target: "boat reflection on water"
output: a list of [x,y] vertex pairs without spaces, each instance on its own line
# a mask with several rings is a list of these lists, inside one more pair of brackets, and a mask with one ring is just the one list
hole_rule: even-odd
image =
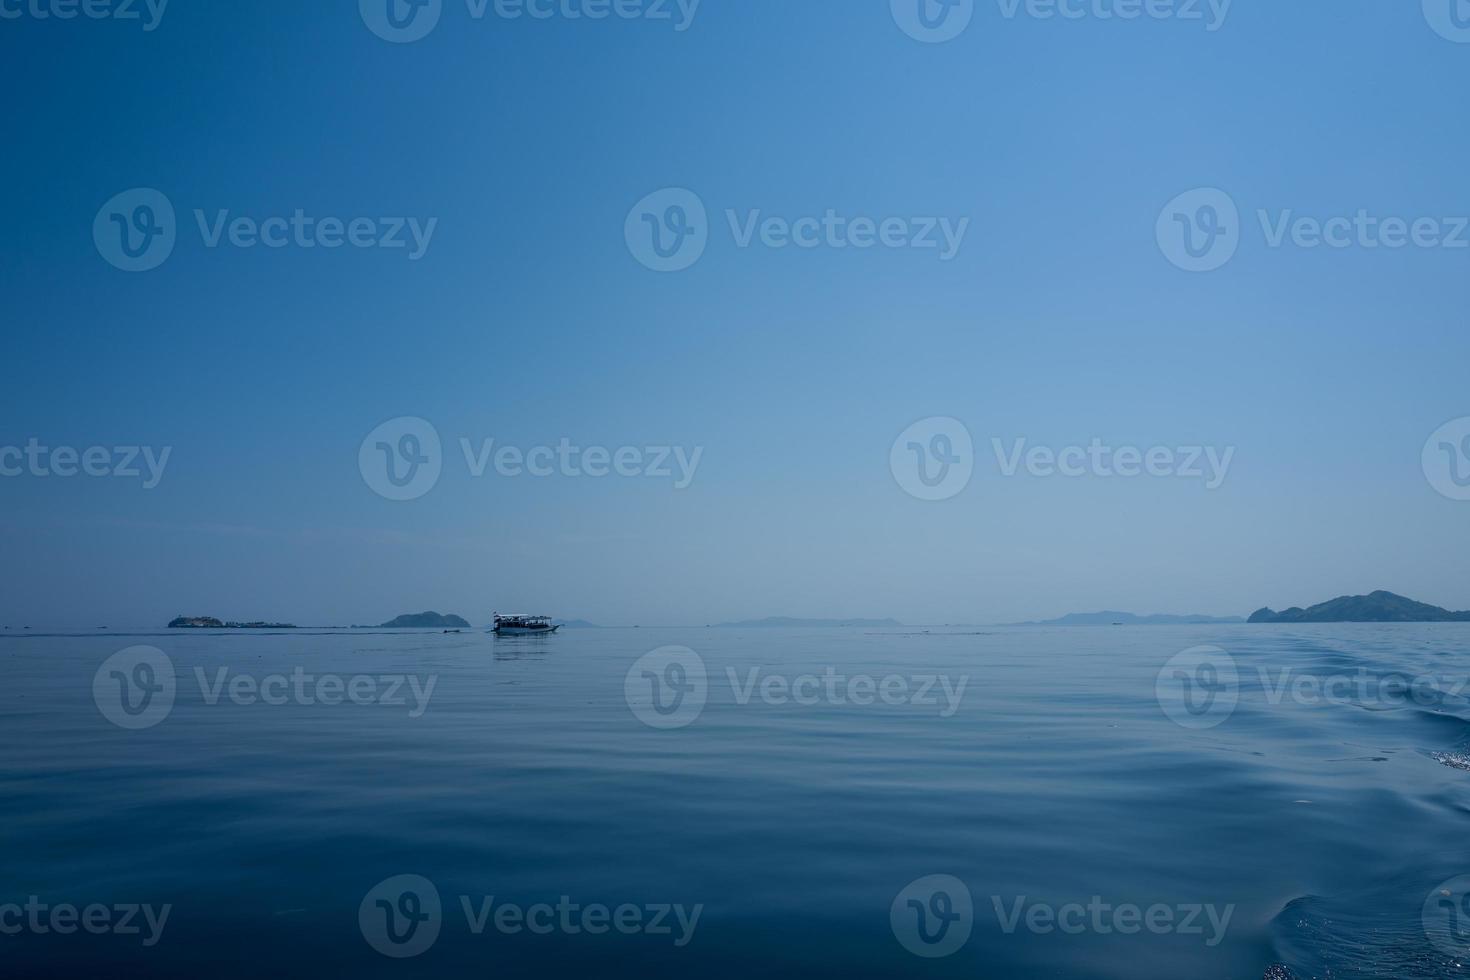
[[550,617],[542,616],[500,614],[496,613],[494,617],[494,626],[491,631],[495,636],[494,659],[498,661],[544,658],[549,651],[549,645],[544,641],[561,629]]

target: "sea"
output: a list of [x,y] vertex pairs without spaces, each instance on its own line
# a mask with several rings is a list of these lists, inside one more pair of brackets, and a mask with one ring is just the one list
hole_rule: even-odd
[[1462,977],[1470,936],[1470,624],[1289,626],[567,629],[553,636],[499,639],[483,631],[4,630],[0,638],[0,972],[4,977],[648,977],[1279,978]]

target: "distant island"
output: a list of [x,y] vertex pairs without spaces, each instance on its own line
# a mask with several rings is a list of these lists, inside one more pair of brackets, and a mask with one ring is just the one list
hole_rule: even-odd
[[835,627],[901,627],[905,624],[893,619],[808,619],[781,617],[771,617],[763,619],[715,624],[715,628],[737,628],[804,627],[828,628]]
[[1177,615],[1157,614],[1142,616],[1133,613],[1114,611],[1103,611],[1094,613],[1072,613],[1056,619],[1018,623],[1004,624],[1010,626],[1074,626],[1097,625],[1186,625],[1239,624],[1247,621],[1242,617],[1220,617],[1201,615]]
[[431,611],[415,614],[407,614],[401,615],[382,625],[378,628],[456,628],[460,629],[469,628],[471,624],[457,615],[442,615],[436,612]]
[[1251,615],[1249,623],[1351,623],[1470,622],[1470,612],[1454,612],[1435,606],[1415,601],[1387,591],[1376,591],[1366,596],[1344,596],[1306,608],[1293,607],[1278,613],[1269,608],[1264,608]]
[[181,616],[174,619],[168,624],[168,628],[175,629],[296,629],[296,625],[283,623],[255,622],[226,622],[213,617],[185,617]]

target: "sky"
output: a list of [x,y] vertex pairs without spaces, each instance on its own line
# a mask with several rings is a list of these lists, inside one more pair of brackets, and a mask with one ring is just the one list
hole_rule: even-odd
[[0,624],[159,625],[180,614],[332,626],[433,608],[484,623],[493,610],[538,612],[614,625],[690,625],[763,616],[894,617],[910,623],[1005,622],[1094,609],[1235,615],[1385,588],[1451,608],[1470,608],[1470,496],[1455,478],[1470,472],[1470,365],[1466,78],[1470,78],[1470,4],[1421,3],[1067,0],[1063,4],[924,0],[535,0],[443,0],[420,9],[391,0],[144,5],[61,20],[66,0],[1,0],[0,349]]

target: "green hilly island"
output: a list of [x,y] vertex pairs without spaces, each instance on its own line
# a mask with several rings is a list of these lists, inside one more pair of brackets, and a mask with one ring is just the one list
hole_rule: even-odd
[[1455,612],[1409,599],[1387,591],[1376,591],[1366,596],[1344,596],[1305,608],[1293,607],[1280,612],[1265,607],[1250,616],[1248,623],[1379,623],[1408,622],[1470,622],[1470,612]]

